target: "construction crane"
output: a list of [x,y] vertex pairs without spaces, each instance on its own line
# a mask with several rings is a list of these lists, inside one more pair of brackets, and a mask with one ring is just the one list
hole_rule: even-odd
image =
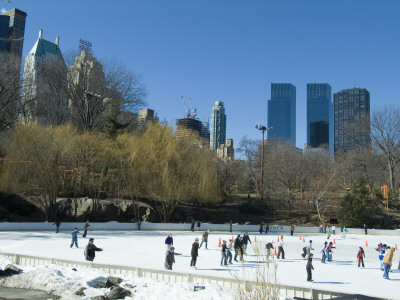
[[186,113],[186,117],[188,117],[189,119],[190,115],[190,112],[187,106],[183,96],[181,96],[183,105],[184,105]]
[[196,108],[193,108],[192,102],[190,97],[189,96],[189,101],[192,114],[192,116],[194,119],[197,115]]

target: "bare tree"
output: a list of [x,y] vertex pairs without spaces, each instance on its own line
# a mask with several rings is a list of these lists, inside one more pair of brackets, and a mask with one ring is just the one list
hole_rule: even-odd
[[394,169],[400,160],[400,109],[398,108],[385,106],[384,108],[376,110],[373,114],[371,121],[371,135],[373,143],[380,152],[385,156],[389,178],[389,186],[392,190],[395,185]]

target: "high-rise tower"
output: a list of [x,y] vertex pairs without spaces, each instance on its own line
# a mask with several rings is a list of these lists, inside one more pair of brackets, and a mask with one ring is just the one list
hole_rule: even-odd
[[324,148],[332,153],[333,153],[333,106],[331,92],[331,85],[324,83],[309,83],[307,86],[307,146],[310,148]]
[[273,130],[268,130],[268,138],[278,138],[284,141],[290,141],[294,147],[296,144],[296,87],[289,83],[271,83],[271,98],[268,102],[268,127],[273,128]]
[[10,17],[6,15],[0,15],[0,52],[8,51],[7,50],[9,35],[9,29]]
[[226,117],[224,105],[222,101],[216,101],[212,109],[211,115],[210,132],[210,149],[216,151],[219,147],[220,144],[224,144],[226,139]]
[[370,94],[366,89],[356,88],[351,89],[346,89],[334,94],[334,148],[335,152],[339,149],[346,151],[355,149],[359,146],[364,147],[371,147],[371,142],[369,133],[370,121]]
[[7,47],[7,51],[15,55],[18,59],[19,70],[21,62],[22,54],[24,37],[25,23],[27,13],[15,8],[10,10],[3,13],[2,16],[9,16],[9,29]]

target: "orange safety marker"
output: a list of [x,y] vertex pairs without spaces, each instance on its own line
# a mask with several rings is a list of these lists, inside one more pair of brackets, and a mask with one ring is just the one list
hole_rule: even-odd
[[276,256],[277,255],[276,248],[275,246],[274,248],[274,255]]
[[[397,250],[397,243],[395,243],[395,250]],[[400,261],[400,256],[399,259]]]
[[256,237],[255,235],[254,240],[254,242],[257,242]]
[[368,243],[366,239],[366,243],[365,246],[368,247]]
[[336,244],[335,239],[334,237],[333,244]]
[[305,237],[303,235],[303,244],[305,241]]
[[233,234],[232,236],[232,241],[234,241]]
[[279,239],[279,237],[278,235],[277,242],[281,241]]
[[218,247],[221,247],[221,237],[219,237],[219,240]]
[[299,239],[301,242],[302,236],[301,238],[301,233]]

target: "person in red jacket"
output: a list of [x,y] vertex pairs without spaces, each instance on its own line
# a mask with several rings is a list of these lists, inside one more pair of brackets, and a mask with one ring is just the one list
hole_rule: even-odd
[[362,265],[363,269],[365,266],[364,267],[364,263],[363,259],[365,258],[365,253],[362,247],[359,247],[359,250],[357,255],[358,265],[359,268],[361,263]]

